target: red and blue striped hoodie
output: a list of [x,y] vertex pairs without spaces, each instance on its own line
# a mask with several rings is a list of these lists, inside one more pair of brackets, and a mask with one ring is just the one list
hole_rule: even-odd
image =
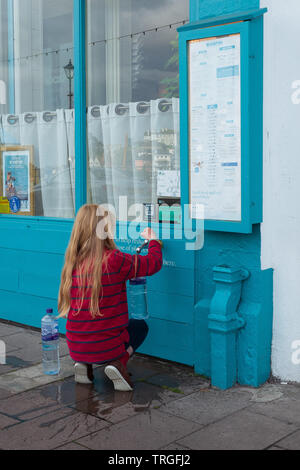
[[159,271],[162,266],[162,254],[160,242],[152,240],[149,244],[148,254],[146,256],[132,255],[114,249],[110,254],[107,263],[103,263],[102,284],[99,300],[99,305],[101,317],[92,318],[89,308],[91,289],[87,286],[81,310],[75,309],[78,305],[79,279],[77,271],[73,270],[73,280],[71,290],[71,304],[66,327],[66,336],[71,358],[76,362],[93,363],[104,363],[119,359],[125,355],[125,343],[130,341],[127,329],[129,320],[126,287],[126,281],[135,277],[151,276]]

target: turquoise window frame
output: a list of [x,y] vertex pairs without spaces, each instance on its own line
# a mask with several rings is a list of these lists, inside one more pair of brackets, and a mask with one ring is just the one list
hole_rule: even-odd
[[76,157],[75,162],[75,213],[77,213],[81,206],[87,202],[87,118],[86,113],[87,109],[86,102],[86,0],[73,0],[74,18],[74,69],[75,73],[74,78],[74,98],[75,120],[75,153]]
[[[262,91],[263,75],[263,52],[262,15],[268,10],[260,9],[239,15],[231,15],[194,22],[182,27],[178,28],[179,36],[180,97],[180,114],[181,168],[181,188],[182,204],[189,204],[189,120],[188,61],[188,44],[190,40],[207,38],[233,34],[240,34],[241,42],[241,183],[241,221],[236,222],[217,220],[204,220],[204,230],[243,233],[251,233],[253,224],[262,222],[262,121],[263,99]],[[253,141],[252,136],[256,136],[257,142]],[[193,226],[196,220],[191,219]],[[255,77],[256,84],[252,83]]]
[[[75,215],[81,206],[87,202],[87,171],[86,167],[87,163],[86,138],[86,33],[86,0],[73,0],[74,50],[74,98],[75,120],[75,153],[76,157],[75,174]],[[21,216],[10,214],[0,214],[0,220],[7,220],[15,226],[20,226],[25,222],[30,223],[34,226],[42,224],[43,228],[50,227],[54,229],[69,226],[73,223],[74,219],[51,218],[40,216]],[[13,83],[14,79],[13,34],[13,10],[12,1],[9,0],[9,68],[9,99],[10,113],[14,114],[14,88]]]

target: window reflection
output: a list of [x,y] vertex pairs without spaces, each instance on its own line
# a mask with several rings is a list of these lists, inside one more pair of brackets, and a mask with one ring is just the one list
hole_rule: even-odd
[[157,203],[159,197],[180,198],[179,175],[179,85],[178,62],[178,40],[176,28],[188,19],[188,1],[178,2],[171,0],[149,2],[145,0],[105,1],[91,0],[88,5],[88,104],[89,200],[95,203],[108,203],[113,205],[118,212],[120,197],[126,196],[128,206],[134,203]]

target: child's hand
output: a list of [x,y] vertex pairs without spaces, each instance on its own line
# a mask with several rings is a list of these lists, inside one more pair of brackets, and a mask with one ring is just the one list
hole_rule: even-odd
[[155,232],[149,227],[142,232],[141,236],[147,240],[157,240],[157,236]]

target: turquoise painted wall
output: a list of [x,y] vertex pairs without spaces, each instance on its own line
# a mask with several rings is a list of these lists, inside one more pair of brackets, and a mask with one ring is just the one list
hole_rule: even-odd
[[205,18],[219,16],[228,14],[238,12],[259,8],[259,0],[190,0],[190,21],[192,22],[200,20]]
[[[260,224],[253,225],[253,234],[246,234],[222,233],[207,231],[205,235],[204,249],[196,254],[195,265],[195,326],[194,333],[195,355],[195,371],[211,377],[212,348],[216,348],[213,354],[222,356],[227,353],[220,335],[220,345],[215,342],[212,347],[208,318],[210,312],[211,302],[215,292],[215,285],[212,279],[214,266],[226,265],[232,268],[246,268],[250,273],[250,278],[243,282],[240,302],[238,306],[238,314],[245,322],[245,326],[238,331],[236,346],[237,350],[236,367],[237,379],[239,383],[256,386],[264,382],[268,377],[271,371],[271,353],[273,310],[273,270],[261,270],[261,243]],[[246,11],[259,8],[260,4],[259,0],[191,0],[190,5],[190,21],[195,22],[206,18]],[[224,305],[228,294],[224,291]]]
[[[208,317],[216,286],[213,277],[213,267],[226,264],[232,268],[246,268],[250,273],[250,278],[243,282],[238,313],[245,321],[245,327],[238,332],[236,345],[237,363],[231,366],[236,369],[237,379],[240,383],[256,386],[264,382],[269,377],[270,369],[272,322],[272,270],[262,271],[260,265],[261,239],[259,225],[255,225],[252,234],[246,235],[206,231],[203,249],[197,252],[188,252],[184,250],[184,241],[176,240],[164,242],[164,267],[160,273],[149,279],[148,286],[149,293],[148,298],[151,317],[149,321],[150,333],[140,352],[195,366],[195,372],[210,376],[212,348]],[[72,227],[72,221],[15,218],[0,216],[0,318],[39,327],[41,318],[48,307],[56,309],[60,275],[65,251]],[[191,22],[206,17],[240,11],[259,7],[259,1],[235,1],[191,0]],[[224,356],[224,346],[221,336],[219,342],[214,337],[213,349],[217,356]],[[138,243],[119,242],[119,247],[133,253]],[[64,332],[65,321],[60,320],[60,331]],[[224,289],[224,302],[227,294]]]

